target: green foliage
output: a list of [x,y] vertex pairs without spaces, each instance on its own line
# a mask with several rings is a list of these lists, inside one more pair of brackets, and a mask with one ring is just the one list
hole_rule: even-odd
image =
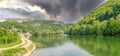
[[6,22],[8,21],[4,22],[1,22],[0,24],[0,28],[6,29],[9,30],[13,29],[13,26],[16,30],[17,28],[17,32],[26,32],[24,33],[29,32],[33,35],[30,37],[36,38],[42,35],[54,35],[55,34],[60,35],[64,34],[64,31],[68,26],[64,24],[61,22],[57,21],[43,20],[30,20],[20,23],[14,21],[12,22]]
[[69,39],[69,38],[59,35],[48,35],[50,36],[44,35],[46,36],[40,36],[36,38],[32,38],[32,39],[36,44],[37,42],[36,46],[37,44],[37,48],[41,48],[50,47],[56,46],[64,43],[65,42],[67,42],[65,41]]
[[77,23],[71,27],[67,30],[66,31],[67,34],[72,35],[120,35],[120,1],[116,0],[117,1],[111,0],[108,1],[99,7],[95,9],[92,11],[81,20]]
[[0,22],[0,28],[3,28],[9,30],[13,28],[14,27],[17,29],[21,29],[23,30],[19,30],[17,31],[25,32],[28,30],[26,29],[27,27],[20,23],[13,21],[14,22],[10,22],[4,21],[6,22]]
[[11,49],[3,51],[1,55],[2,56],[22,56],[24,53],[25,55],[26,49],[22,48],[14,48],[16,49]]
[[11,32],[7,31],[4,29],[0,29],[0,47],[7,47],[15,45],[21,42],[20,38],[16,32]]
[[67,29],[67,26],[62,24],[61,22],[57,22],[60,24],[55,24],[56,21],[42,20],[31,20],[21,23],[27,27],[27,31],[28,31],[33,35],[31,36],[35,38],[36,36],[36,38],[42,35],[45,35],[56,34],[60,35],[64,33],[63,31],[66,27]]
[[41,33],[44,34],[50,34],[48,35],[57,34],[64,34],[63,30],[62,30],[58,28],[51,28],[46,30],[45,30]]
[[82,48],[87,51],[93,56],[119,56],[120,54],[120,47],[119,49],[120,45],[118,44],[120,41],[120,39],[117,37],[113,37],[105,36],[103,37],[99,36],[95,37],[97,36],[72,36],[70,39],[76,44]]

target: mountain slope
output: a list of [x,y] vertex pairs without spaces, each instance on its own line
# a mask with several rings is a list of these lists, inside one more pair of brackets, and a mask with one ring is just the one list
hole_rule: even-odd
[[67,34],[74,35],[120,35],[120,1],[118,0],[117,1],[113,0],[108,0],[106,3],[97,8],[92,11],[81,20],[77,23],[71,27],[66,31]]

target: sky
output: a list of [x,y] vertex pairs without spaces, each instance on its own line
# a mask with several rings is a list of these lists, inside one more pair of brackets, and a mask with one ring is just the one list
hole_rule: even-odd
[[[22,2],[18,0],[4,0],[0,2],[0,8],[12,8],[16,9],[19,8],[30,11],[36,11],[36,10],[41,12],[45,12],[46,11],[40,8],[42,7],[34,6],[36,5],[32,6],[30,4]],[[26,9],[26,7],[27,7],[27,8]]]
[[38,11],[43,14],[52,19],[59,20],[64,22],[73,23],[79,20],[84,16],[87,14],[93,9],[97,7],[103,3],[103,2],[107,0],[0,0],[0,8],[9,8],[16,9],[20,9],[30,12]]

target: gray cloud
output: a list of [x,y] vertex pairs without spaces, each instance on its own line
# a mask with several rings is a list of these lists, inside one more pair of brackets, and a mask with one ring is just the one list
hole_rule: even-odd
[[95,8],[103,2],[105,0],[21,0],[23,1],[32,4],[30,5],[35,5],[40,6],[47,11],[47,13],[51,15],[53,17],[55,17],[59,15],[63,17],[62,21],[63,20],[71,22],[74,22],[81,17],[85,15],[94,8]]

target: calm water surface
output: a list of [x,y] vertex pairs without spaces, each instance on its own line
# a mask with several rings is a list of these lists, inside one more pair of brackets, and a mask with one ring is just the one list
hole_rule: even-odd
[[50,36],[52,37],[41,37],[34,39],[33,40],[35,41],[37,45],[37,49],[33,52],[31,56],[120,56],[120,46],[119,42],[120,44],[120,39],[117,37],[101,37],[85,36],[69,37],[59,37],[61,36],[57,37],[53,36],[55,37]]

